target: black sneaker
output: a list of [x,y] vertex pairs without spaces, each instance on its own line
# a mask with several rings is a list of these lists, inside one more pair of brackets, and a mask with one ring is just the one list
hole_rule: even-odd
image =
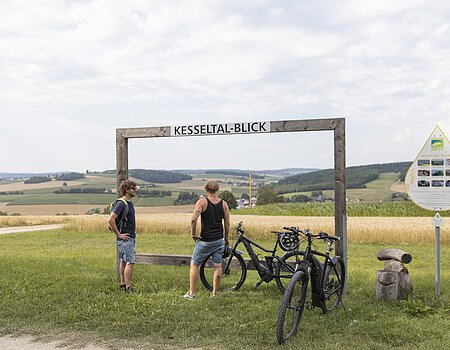
[[126,289],[126,284],[120,284],[119,286],[122,291],[125,291]]
[[125,292],[130,293],[134,293],[134,288],[131,286],[125,288]]

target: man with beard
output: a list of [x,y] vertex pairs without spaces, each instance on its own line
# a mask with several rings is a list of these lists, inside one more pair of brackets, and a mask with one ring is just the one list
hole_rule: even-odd
[[136,261],[135,254],[136,223],[135,220],[135,209],[131,199],[136,195],[137,185],[134,181],[129,180],[125,180],[120,183],[119,189],[121,197],[117,199],[114,207],[108,219],[108,223],[115,234],[117,238],[117,243],[119,248],[120,262],[120,287],[123,291],[132,292],[132,279],[133,267]]

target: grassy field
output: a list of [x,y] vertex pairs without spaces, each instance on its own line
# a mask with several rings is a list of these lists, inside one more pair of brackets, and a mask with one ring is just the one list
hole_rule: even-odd
[[[367,202],[351,203],[347,203],[347,215],[351,217],[416,217],[420,216],[425,217],[433,217],[435,213],[421,208],[416,205],[412,202],[406,201],[400,202],[389,202],[373,203]],[[254,208],[245,208],[238,211],[240,215],[256,215],[279,216],[334,216],[334,202],[309,202],[307,203],[282,203],[257,206]],[[445,211],[440,213],[443,216],[450,216],[450,213]]]
[[[184,300],[181,296],[188,288],[188,268],[138,265],[135,271],[136,294],[125,294],[119,291],[114,270],[115,246],[113,237],[104,229],[98,232],[90,224],[91,218],[85,218],[85,230],[72,230],[82,225],[81,217],[78,222],[65,230],[5,235],[0,236],[0,267],[3,272],[0,277],[0,334],[31,334],[64,340],[76,347],[89,342],[96,342],[114,348],[168,349],[179,348],[244,349],[276,348],[275,333],[276,316],[281,296],[273,283],[265,284],[255,291],[254,285],[259,279],[252,272],[240,292],[220,294],[217,298],[210,298],[208,292],[200,287],[197,300]],[[403,242],[402,247],[415,257],[409,267],[415,291],[409,301],[400,303],[380,302],[375,299],[375,272],[384,265],[375,258],[376,252],[383,248],[384,244],[361,244],[353,243],[349,245],[349,291],[344,300],[347,308],[347,314],[340,308],[324,316],[317,310],[307,310],[298,335],[282,349],[384,349],[446,349],[450,341],[449,330],[450,325],[449,270],[450,246],[442,246],[442,296],[440,300],[434,299],[433,245]],[[190,254],[194,246],[187,231],[172,228],[168,218],[161,223],[171,235],[148,233],[141,233],[138,237],[137,252]],[[260,235],[259,241],[268,246],[273,245],[273,237]]]
[[[392,195],[394,192],[394,183],[395,185],[395,189],[401,189],[404,193],[404,186],[398,183],[400,174],[396,173],[381,173],[378,179],[367,183],[365,188],[353,189],[346,189],[347,198],[352,201],[360,200],[365,201],[386,201],[390,200]],[[309,196],[311,195],[311,191],[307,192],[295,192],[283,194],[284,197],[289,198],[295,195],[301,194]],[[323,192],[325,198],[334,198],[334,190],[326,190],[321,192]]]

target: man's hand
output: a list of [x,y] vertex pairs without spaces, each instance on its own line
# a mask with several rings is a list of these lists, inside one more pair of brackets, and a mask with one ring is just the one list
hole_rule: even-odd
[[120,239],[126,241],[128,241],[129,237],[129,234],[128,233],[122,234],[120,233],[116,236]]
[[193,240],[196,242],[198,242],[200,239],[200,237],[196,235],[192,235]]

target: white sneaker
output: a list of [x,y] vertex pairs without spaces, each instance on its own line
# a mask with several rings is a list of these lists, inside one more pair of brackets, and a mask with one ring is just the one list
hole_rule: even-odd
[[190,300],[191,300],[195,299],[195,295],[191,295],[188,291],[187,293],[183,295],[183,298]]

